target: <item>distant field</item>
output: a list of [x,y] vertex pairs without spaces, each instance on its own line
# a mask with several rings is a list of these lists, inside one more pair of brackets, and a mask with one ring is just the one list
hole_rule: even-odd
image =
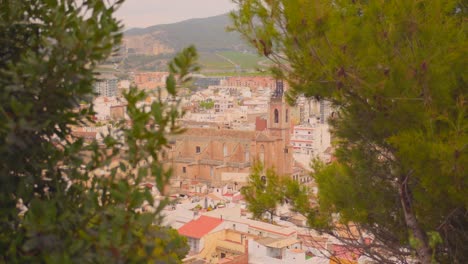
[[[227,51],[223,52],[219,52],[213,53],[204,52],[200,53],[200,57],[199,62],[202,67],[202,72],[247,72],[251,72],[258,68],[264,68],[265,59],[255,54],[250,53],[246,53],[231,51]],[[264,62],[260,65],[259,62]]]
[[253,71],[247,71],[237,72],[233,71],[219,72],[203,72],[203,75],[207,76],[211,76],[215,77],[219,76],[223,77],[224,76],[271,76],[271,73],[267,71],[262,72],[251,70]]
[[202,71],[233,71],[235,70],[235,66],[225,59],[215,54],[216,53],[201,52],[199,55],[199,63],[202,67]]
[[245,53],[230,51],[229,51],[217,53],[229,59],[239,66],[244,69],[254,69],[260,67],[259,62],[263,60],[264,60],[264,58],[252,53]]
[[[268,65],[266,59],[252,53],[247,53],[232,51],[224,51],[222,52],[199,52],[199,58],[198,63],[202,66],[201,71],[202,73],[210,75],[221,75],[227,73],[231,73],[231,75],[255,75],[259,74],[257,70],[258,68],[265,69],[264,65]],[[145,55],[130,55],[119,65],[119,69],[126,71],[163,71],[167,70],[167,64],[173,55],[168,54],[163,56]]]

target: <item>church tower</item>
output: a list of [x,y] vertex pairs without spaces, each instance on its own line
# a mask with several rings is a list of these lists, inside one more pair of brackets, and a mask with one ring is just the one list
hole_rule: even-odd
[[277,169],[277,172],[281,175],[292,175],[292,169],[293,157],[292,148],[290,148],[290,126],[291,126],[289,105],[285,102],[284,93],[284,84],[282,80],[277,80],[275,89],[272,94],[269,107],[268,133],[271,138],[275,139],[275,144],[273,157],[274,165]]

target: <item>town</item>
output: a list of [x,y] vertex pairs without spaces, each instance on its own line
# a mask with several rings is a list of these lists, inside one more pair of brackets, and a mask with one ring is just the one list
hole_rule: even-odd
[[[241,188],[248,184],[252,166],[256,162],[261,162],[267,168],[272,168],[277,174],[294,180],[316,192],[316,186],[311,176],[310,162],[315,158],[327,163],[333,158],[330,132],[327,121],[334,113],[330,103],[302,97],[292,106],[286,102],[284,94],[288,88],[284,81],[264,76],[240,76],[206,77],[199,74],[194,76],[193,87],[180,89],[179,94],[185,114],[179,123],[187,130],[180,135],[170,136],[167,154],[163,161],[165,166],[172,168],[173,174],[169,191],[174,204],[164,210],[164,223],[177,230],[189,240],[190,252],[183,263],[330,263],[330,252],[339,253],[338,260],[357,261],[361,255],[346,251],[334,237],[322,235],[307,228],[306,217],[290,210],[287,205],[278,207],[273,217],[275,224],[253,219],[240,192]],[[89,141],[102,140],[112,129],[112,124],[126,118],[126,102],[121,95],[132,86],[149,91],[157,91],[159,98],[147,97],[146,102],[157,100],[169,100],[164,87],[168,72],[137,72],[128,80],[119,80],[114,76],[106,74],[94,85],[97,96],[93,102],[96,113],[96,124],[87,127],[79,126],[73,128],[73,135]],[[144,183],[157,198],[161,193],[150,183]],[[153,210],[152,205],[146,203],[140,210]]]
[[393,1],[255,0],[146,0],[26,1],[0,1],[0,227],[0,263],[48,263],[321,264],[403,264],[468,263],[467,131],[466,4],[459,0]]

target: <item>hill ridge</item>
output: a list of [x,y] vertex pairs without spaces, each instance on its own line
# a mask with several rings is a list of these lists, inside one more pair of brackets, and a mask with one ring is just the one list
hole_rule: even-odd
[[199,51],[211,52],[220,51],[242,51],[249,50],[248,46],[244,43],[240,35],[234,32],[227,32],[226,28],[230,23],[230,19],[228,13],[204,18],[194,18],[174,23],[155,25],[143,28],[133,28],[124,32],[124,39],[128,47],[136,49],[137,53],[153,54],[164,53],[171,53],[168,51],[177,51],[189,45],[194,44]]

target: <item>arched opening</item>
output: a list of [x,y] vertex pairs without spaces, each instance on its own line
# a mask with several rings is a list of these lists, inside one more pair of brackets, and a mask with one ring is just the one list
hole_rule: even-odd
[[289,119],[289,112],[287,108],[285,111],[285,122],[287,123]]
[[223,147],[223,156],[226,157],[228,156],[228,150],[226,145],[224,142]]
[[274,123],[279,123],[279,113],[278,109],[275,109],[274,112]]
[[265,149],[263,145],[261,145],[260,148],[259,158],[261,163],[263,164],[264,162],[264,155]]

